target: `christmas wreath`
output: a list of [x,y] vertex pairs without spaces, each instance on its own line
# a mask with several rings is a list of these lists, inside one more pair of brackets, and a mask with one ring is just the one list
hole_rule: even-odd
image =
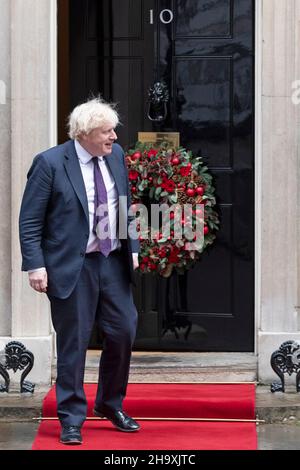
[[187,249],[187,243],[191,241],[186,239],[185,235],[178,239],[174,235],[174,213],[170,212],[170,218],[169,233],[165,234],[161,227],[153,233],[153,228],[151,222],[147,224],[147,228],[143,230],[138,225],[140,245],[139,262],[139,269],[142,273],[153,272],[166,277],[170,276],[174,268],[181,274],[192,267],[200,257],[201,253],[214,241],[219,225],[219,219],[218,214],[214,209],[216,202],[214,194],[215,190],[212,184],[212,178],[203,162],[201,157],[194,155],[183,147],[173,148],[169,144],[164,142],[158,145],[138,142],[134,148],[128,151],[126,156],[132,201],[132,210],[135,215],[140,204],[144,204],[149,208],[151,204],[155,204],[182,207],[188,205],[192,209],[188,216],[183,212],[180,222],[182,226],[193,227],[199,219],[203,225],[203,241],[200,249]]

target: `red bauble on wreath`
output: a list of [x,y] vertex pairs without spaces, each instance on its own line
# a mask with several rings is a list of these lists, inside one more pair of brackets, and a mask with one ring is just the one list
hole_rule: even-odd
[[192,217],[187,220],[182,214],[181,225],[189,224],[194,225],[198,217],[202,218],[204,238],[201,249],[187,249],[187,243],[191,241],[185,238],[184,234],[180,239],[174,237],[174,214],[170,211],[170,235],[165,237],[163,231],[159,231],[153,235],[151,222],[146,231],[140,232],[139,270],[143,273],[157,273],[165,277],[169,277],[174,269],[181,274],[195,265],[201,254],[207,247],[213,243],[216,237],[216,232],[219,228],[219,216],[215,209],[216,201],[214,194],[215,190],[212,184],[212,177],[203,163],[201,157],[193,156],[192,152],[180,147],[175,149],[165,142],[157,145],[138,142],[126,155],[133,207],[140,203],[147,204],[163,204],[183,206],[188,205],[192,206]]

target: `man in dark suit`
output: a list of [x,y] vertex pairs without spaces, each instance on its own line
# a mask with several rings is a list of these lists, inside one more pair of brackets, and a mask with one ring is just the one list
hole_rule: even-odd
[[[47,293],[51,306],[51,314],[57,340],[57,378],[56,382],[57,412],[62,426],[60,441],[65,444],[78,444],[82,442],[81,427],[86,417],[87,405],[83,387],[85,356],[94,322],[101,328],[104,337],[99,372],[98,387],[94,411],[95,416],[106,417],[121,431],[130,432],[139,430],[140,425],[122,410],[122,403],[126,394],[132,346],[135,338],[137,322],[137,312],[133,302],[130,282],[134,282],[134,269],[138,267],[138,257],[139,243],[135,236],[128,237],[128,227],[135,222],[127,215],[130,202],[128,175],[122,148],[113,142],[117,139],[115,129],[119,121],[115,108],[101,99],[97,98],[76,107],[70,115],[69,124],[70,141],[43,152],[36,156],[30,169],[21,207],[19,224],[21,249],[23,258],[22,271],[28,271],[30,286],[38,292]],[[126,236],[120,237],[121,225],[126,227]],[[126,199],[127,205],[120,203]]]

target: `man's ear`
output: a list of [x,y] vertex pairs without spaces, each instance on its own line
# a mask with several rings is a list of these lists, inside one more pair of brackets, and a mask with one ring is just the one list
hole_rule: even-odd
[[82,142],[86,142],[87,138],[87,134],[83,133],[81,135],[80,133],[80,137],[79,135],[77,140],[79,141],[79,143]]

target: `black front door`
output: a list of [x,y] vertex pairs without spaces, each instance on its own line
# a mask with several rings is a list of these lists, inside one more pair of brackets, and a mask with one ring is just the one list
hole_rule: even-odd
[[[199,351],[252,351],[254,338],[254,80],[254,0],[70,0],[70,104],[71,108],[91,95],[101,93],[105,99],[118,103],[123,125],[118,130],[119,142],[125,149],[137,142],[137,131],[179,131],[182,145],[203,157],[214,177],[217,199],[221,220],[221,227],[215,243],[193,270],[182,276],[174,275],[168,280],[138,275],[138,288],[134,291],[139,314],[139,326],[135,345],[135,349]],[[157,80],[164,80],[168,87],[170,96],[167,119],[161,124],[152,123],[147,116],[147,95],[149,87]]]

